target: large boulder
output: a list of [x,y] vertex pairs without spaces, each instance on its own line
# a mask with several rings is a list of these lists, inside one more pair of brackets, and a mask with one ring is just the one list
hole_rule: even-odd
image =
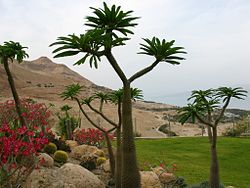
[[81,160],[82,156],[87,155],[85,154],[90,154],[103,153],[102,150],[101,150],[94,146],[85,145],[82,145],[74,147],[73,148],[71,152],[71,156],[76,159]]
[[140,172],[141,176],[141,188],[160,188],[162,187],[160,181],[158,177],[154,172],[150,171],[142,171]]
[[87,188],[91,187],[100,188],[105,188],[105,185],[98,179],[96,175],[84,168],[79,165],[69,163],[65,163],[61,168],[43,168],[34,170],[28,177],[23,187],[26,188],[48,188],[46,187],[53,188]]
[[30,174],[26,180],[26,181],[23,186],[25,188],[57,188],[64,187],[64,177],[60,174],[58,173],[57,169],[49,168],[42,168],[40,169],[36,169]]
[[52,167],[54,164],[54,160],[51,156],[46,153],[40,153],[40,155],[38,157],[39,161],[39,165],[41,166],[48,167]]
[[77,188],[87,188],[91,187],[98,188],[105,188],[105,185],[91,172],[79,165],[68,163],[66,163],[60,168],[58,172],[65,177],[65,181],[64,182],[70,185],[70,184],[75,186]]

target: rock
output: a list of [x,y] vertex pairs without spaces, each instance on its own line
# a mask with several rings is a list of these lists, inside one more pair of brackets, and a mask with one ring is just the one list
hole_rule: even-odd
[[110,167],[110,162],[111,161],[107,160],[102,164],[102,167],[105,173],[106,172],[111,172]]
[[66,145],[68,145],[69,146],[72,151],[73,149],[73,148],[79,145],[77,141],[71,140],[67,140],[65,141]]
[[155,167],[157,168],[153,168],[153,172],[157,175],[161,183],[166,184],[167,184],[177,179],[176,178],[176,177],[173,173],[165,171],[162,167]]
[[68,163],[66,163],[60,168],[58,172],[63,176],[65,177],[65,179],[64,183],[71,184],[75,186],[77,188],[87,188],[91,187],[98,188],[105,188],[105,185],[91,172],[84,168],[79,165]]
[[28,176],[24,185],[22,186],[25,188],[48,188],[46,187],[53,188],[57,188],[64,187],[64,178],[61,174],[60,175],[56,169],[48,168],[43,168],[39,169],[36,169]]
[[80,160],[82,156],[88,153],[90,153],[95,154],[98,150],[102,151],[101,150],[94,146],[84,145],[79,145],[81,146],[77,146],[73,148],[71,152],[71,156],[76,159],[79,159]]
[[52,167],[54,164],[54,160],[51,156],[46,153],[40,153],[39,157],[38,155],[39,162],[40,160],[39,165],[41,166],[48,167]]
[[225,188],[236,188],[233,186],[228,186]]
[[23,187],[26,188],[80,188],[87,188],[91,187],[100,188],[105,188],[105,185],[92,173],[79,165],[69,163],[65,163],[61,168],[43,168],[34,170],[28,177]]
[[141,176],[141,188],[160,188],[162,187],[160,181],[158,177],[154,172],[150,171],[142,171],[140,172]]

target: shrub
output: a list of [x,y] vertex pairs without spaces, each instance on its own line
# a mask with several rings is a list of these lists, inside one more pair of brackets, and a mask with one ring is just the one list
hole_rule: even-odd
[[247,131],[248,123],[248,118],[244,118],[244,119],[238,121],[234,127],[233,128],[231,127],[226,129],[226,131],[222,134],[225,136],[230,136],[232,137],[239,136],[243,133]]
[[54,154],[54,160],[57,162],[62,163],[66,163],[68,159],[68,155],[67,152],[61,150],[57,150]]
[[27,176],[36,166],[38,162],[35,157],[42,149],[44,145],[48,144],[48,140],[45,136],[46,132],[46,126],[48,123],[48,118],[50,114],[48,110],[44,104],[36,103],[26,99],[21,99],[22,116],[24,117],[27,126],[23,126],[20,124],[18,116],[16,112],[15,105],[14,101],[10,100],[0,104],[0,177],[0,185],[14,187],[19,183],[24,180]]
[[104,157],[98,157],[96,161],[97,166],[99,166],[105,162],[106,160],[106,158]]
[[51,142],[47,145],[46,144],[44,148],[44,152],[45,152],[49,154],[53,154],[57,151],[57,147],[56,144],[55,144]]
[[[90,128],[86,130],[85,129],[81,129],[74,132],[73,136],[74,140],[76,140],[80,145],[85,144],[100,147],[104,144],[105,140],[104,134],[99,130],[97,129]],[[109,136],[112,141],[113,137],[110,133],[109,135]]]
[[160,126],[159,131],[160,131],[164,133],[169,136],[178,136],[176,133],[170,130],[169,129],[168,124],[163,124],[165,125]]

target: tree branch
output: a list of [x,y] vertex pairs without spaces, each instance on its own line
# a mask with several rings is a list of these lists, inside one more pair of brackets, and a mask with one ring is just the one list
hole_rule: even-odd
[[107,132],[105,130],[92,121],[90,117],[88,115],[84,110],[82,107],[80,102],[78,98],[74,97],[72,98],[75,100],[76,100],[81,111],[88,121],[95,127],[103,132]]
[[105,55],[111,65],[122,81],[124,85],[125,84],[126,84],[128,80],[127,79],[124,73],[118,64],[116,60],[112,54],[111,51],[106,51]]
[[227,107],[228,106],[231,99],[231,97],[228,97],[222,109],[220,114],[216,120],[215,121],[215,126],[217,126],[221,118],[222,118]]
[[136,79],[151,71],[159,62],[157,59],[156,61],[149,66],[139,71],[133,75],[129,78],[130,83],[134,81]]
[[195,115],[200,122],[210,127],[213,127],[213,123],[212,125],[210,122],[208,122],[201,117],[200,117],[196,112]]
[[109,123],[115,127],[119,126],[114,122],[111,120],[101,112],[94,108],[94,106],[93,108],[91,104],[87,104],[89,108],[93,111],[98,114]]

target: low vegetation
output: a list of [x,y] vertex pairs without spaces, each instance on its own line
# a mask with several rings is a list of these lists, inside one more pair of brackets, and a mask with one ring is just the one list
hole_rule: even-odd
[[[177,166],[176,174],[184,178],[188,184],[198,184],[209,179],[209,165],[210,161],[209,148],[209,142],[206,137],[184,138],[178,137],[178,138],[151,140],[145,140],[141,139],[136,141],[137,153],[139,164],[141,170],[149,170],[154,165],[159,166],[162,161],[169,164],[176,164]],[[248,188],[250,183],[250,179],[248,178],[250,170],[250,160],[248,160],[246,156],[250,156],[250,150],[245,149],[250,147],[250,138],[238,138],[218,137],[218,156],[220,163],[220,170],[221,182],[228,187],[229,185],[242,188]]]

